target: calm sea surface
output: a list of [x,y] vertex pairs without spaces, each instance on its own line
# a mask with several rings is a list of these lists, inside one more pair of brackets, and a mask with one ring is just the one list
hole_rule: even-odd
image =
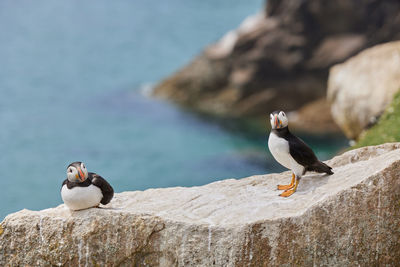
[[[186,63],[206,45],[216,40],[229,30],[234,28],[248,15],[260,10],[263,0],[230,0],[108,1],[104,0],[82,1],[25,0],[17,1],[0,1],[0,169],[0,220],[9,213],[25,208],[36,210],[61,205],[60,190],[67,165],[73,161],[84,161],[90,171],[96,172],[109,180],[117,192],[139,190],[155,187],[202,185],[219,179],[236,178],[282,170],[271,158],[266,149],[267,136],[229,130],[217,123],[179,109],[167,103],[144,97],[140,89],[167,76]],[[304,137],[317,151],[319,157],[327,159],[345,145],[344,139],[316,138]]]

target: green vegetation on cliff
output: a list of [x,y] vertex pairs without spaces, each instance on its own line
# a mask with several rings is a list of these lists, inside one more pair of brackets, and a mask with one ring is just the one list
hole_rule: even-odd
[[391,142],[400,142],[400,91],[394,97],[390,106],[386,109],[384,113],[379,120],[378,123],[368,130],[363,133],[360,137],[358,143],[352,148],[357,148],[361,147],[381,144]]

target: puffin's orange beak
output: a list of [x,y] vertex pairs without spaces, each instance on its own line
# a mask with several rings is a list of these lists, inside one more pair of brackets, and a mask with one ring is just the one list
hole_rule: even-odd
[[85,177],[81,169],[79,168],[77,168],[78,171],[78,175],[76,175],[76,178],[80,180],[82,183],[84,181]]
[[279,120],[277,115],[275,114],[274,116],[275,120],[274,124],[275,122],[275,127],[278,128],[279,128]]

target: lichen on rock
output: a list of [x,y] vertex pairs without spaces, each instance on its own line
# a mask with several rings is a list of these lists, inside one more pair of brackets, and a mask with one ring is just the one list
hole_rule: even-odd
[[296,193],[288,199],[279,197],[276,185],[290,180],[290,173],[259,175],[237,180],[233,179],[225,180],[198,187],[185,188],[181,187],[118,193],[110,204],[104,207],[72,212],[63,205],[40,211],[23,210],[7,216],[3,222],[4,232],[0,237],[0,266],[211,266],[275,266],[279,265],[314,266],[395,266],[400,260],[400,208],[400,180],[398,176],[400,169],[400,142],[372,147],[366,147],[347,152],[328,161],[336,174],[329,176],[311,173],[304,176]]
[[353,148],[375,145],[390,142],[400,142],[400,88],[399,86],[399,91],[394,97],[390,105],[386,109],[383,115],[379,119],[377,123],[372,127],[362,132],[359,137],[356,144]]

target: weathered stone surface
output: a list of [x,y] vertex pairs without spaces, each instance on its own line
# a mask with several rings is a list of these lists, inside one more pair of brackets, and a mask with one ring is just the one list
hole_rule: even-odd
[[338,125],[349,138],[357,138],[360,133],[370,124],[374,122],[383,112],[390,103],[393,98],[394,94],[400,90],[400,41],[375,46],[360,53],[342,64],[336,65],[331,69],[328,84],[328,98],[332,105],[332,115]]
[[400,178],[400,143],[363,148],[348,152],[329,161],[335,173],[331,176],[308,174],[302,180],[296,193],[288,199],[280,198],[275,184],[289,182],[290,173],[255,176],[238,180],[230,179],[198,187],[154,189],[116,194],[115,199],[105,208],[71,212],[63,205],[50,209],[39,211],[24,210],[7,216],[1,224],[3,231],[0,236],[0,266],[226,266],[397,266],[400,261]]
[[250,117],[263,116],[276,109],[289,111],[297,109],[306,103],[325,96],[329,68],[334,64],[340,63],[364,49],[379,43],[400,39],[400,2],[396,0],[342,0],[334,1],[312,0],[268,0],[264,12],[245,20],[239,28],[226,34],[219,42],[210,46],[189,64],[159,84],[154,90],[154,94],[205,112],[230,117]]

